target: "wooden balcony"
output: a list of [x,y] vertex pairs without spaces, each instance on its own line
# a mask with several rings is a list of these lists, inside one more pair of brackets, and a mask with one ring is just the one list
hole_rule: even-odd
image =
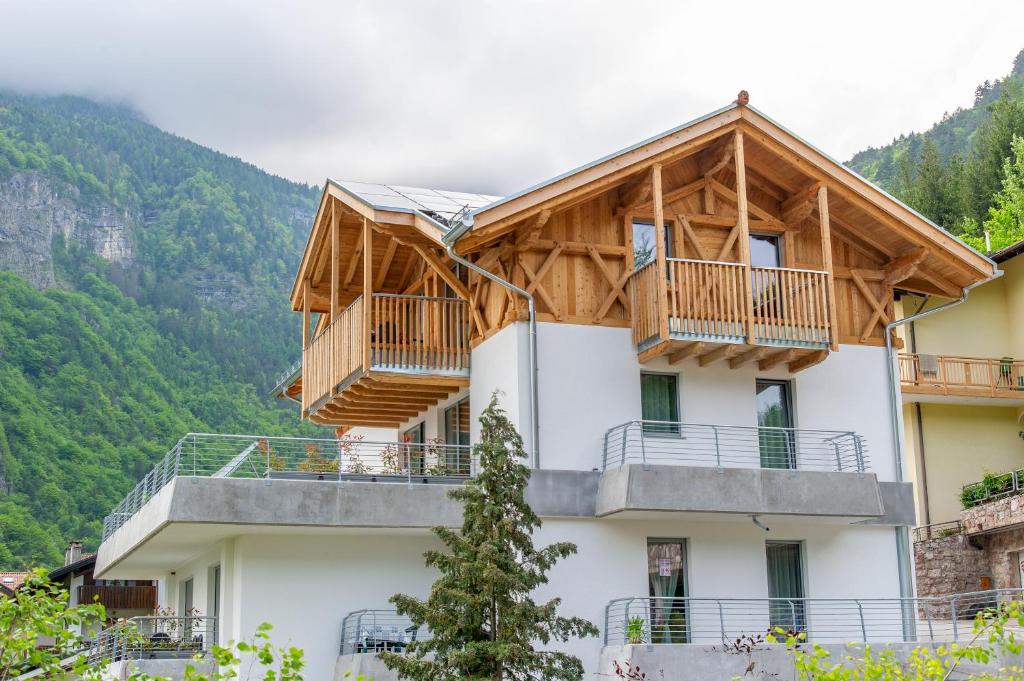
[[690,356],[700,357],[702,365],[727,358],[734,368],[757,359],[765,369],[785,361],[795,370],[821,360],[833,342],[833,324],[830,307],[827,271],[760,267],[748,267],[741,263],[665,258],[667,281],[660,282],[654,260],[637,269],[630,278],[633,307],[633,336],[642,360],[668,352],[671,363]]
[[78,602],[82,604],[91,604],[98,600],[108,611],[114,609],[131,609],[153,611],[157,606],[157,588],[153,585],[124,586],[114,585],[93,585],[82,585],[78,587]]
[[469,309],[466,301],[458,299],[374,293],[368,298],[359,296],[313,339],[303,353],[302,409],[311,420],[322,425],[396,427],[469,383]]
[[1024,362],[1008,358],[986,358],[934,355],[915,353],[906,353],[899,356],[899,367],[901,387],[904,394],[1000,398],[1024,400]]

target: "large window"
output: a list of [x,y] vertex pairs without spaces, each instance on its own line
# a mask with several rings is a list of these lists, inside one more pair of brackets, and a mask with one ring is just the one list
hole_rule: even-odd
[[641,412],[642,418],[645,423],[643,429],[645,434],[670,434],[677,435],[679,431],[678,422],[680,421],[679,408],[678,376],[674,374],[641,373]]
[[647,547],[648,551],[648,570],[649,592],[651,606],[649,620],[650,632],[644,632],[645,642],[658,643],[686,643],[689,639],[689,630],[685,597],[687,593],[686,577],[687,567],[685,541],[676,539],[649,539]]
[[770,601],[769,610],[771,628],[779,627],[789,630],[806,631],[804,596],[802,546],[799,542],[771,541],[766,543],[768,588]]
[[796,467],[789,389],[789,382],[780,381],[756,380],[757,421],[759,428],[760,463],[762,468],[774,468],[791,469]]
[[[654,229],[654,223],[649,221],[639,221],[633,220],[633,226],[634,269],[638,269],[653,260],[656,255],[656,235]],[[671,234],[671,222],[665,222],[663,227],[664,231],[664,239],[667,258],[674,257],[673,252]]]

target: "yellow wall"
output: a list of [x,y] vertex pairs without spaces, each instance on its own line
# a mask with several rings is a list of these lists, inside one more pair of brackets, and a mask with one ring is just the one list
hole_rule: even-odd
[[1017,421],[1015,407],[970,406],[951,404],[921,404],[925,474],[927,482],[928,514],[925,514],[923,489],[920,484],[920,445],[914,404],[904,404],[904,417],[907,466],[915,485],[919,525],[957,520],[960,512],[959,494],[963,485],[981,480],[986,473],[998,473],[1024,468],[1024,442],[1017,433],[1023,428]]
[[1003,284],[1006,296],[1006,317],[1009,321],[1009,332],[1010,350],[1013,357],[1024,358],[1024,256],[1017,257],[1001,264],[1000,268],[1004,271]]
[[[972,289],[966,302],[948,310],[940,312],[914,323],[917,342],[916,350],[920,353],[975,357],[1001,357],[1011,354],[1011,319],[1008,313],[1006,283],[1002,278]],[[917,310],[920,300],[906,299],[903,307],[904,315]],[[944,300],[936,300],[927,307],[933,307],[948,302]],[[912,350],[908,341],[906,351]]]

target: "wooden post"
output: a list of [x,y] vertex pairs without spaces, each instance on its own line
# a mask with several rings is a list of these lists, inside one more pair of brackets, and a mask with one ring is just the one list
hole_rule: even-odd
[[363,346],[363,371],[368,372],[371,365],[371,344],[370,333],[372,320],[373,302],[372,294],[373,290],[372,268],[373,260],[373,234],[370,220],[364,217],[363,222],[363,318],[362,322],[363,330],[362,338]]
[[748,206],[746,189],[745,162],[742,131],[736,129],[735,136],[734,153],[736,184],[737,208],[737,235],[740,257],[744,267],[744,288],[746,300],[747,332],[747,343],[753,345],[755,342],[754,305],[752,285],[752,273],[750,257],[749,225]]
[[331,219],[331,283],[330,318],[332,322],[335,320],[340,312],[339,300],[340,292],[341,263],[340,262],[341,254],[340,231],[338,217],[335,212],[334,201],[332,200],[330,217]]
[[827,193],[827,189],[823,184],[818,190],[817,195],[821,236],[822,262],[823,268],[826,272],[828,315],[830,331],[830,347],[833,351],[838,350],[838,339],[839,333],[838,329],[833,266]]
[[652,192],[654,215],[654,226],[656,250],[657,290],[659,340],[668,340],[669,334],[668,285],[666,254],[666,244],[664,236],[664,213],[663,202],[661,164],[655,164],[652,168]]
[[308,278],[303,280],[303,316],[302,339],[302,346],[304,350],[309,347],[310,341],[310,333],[311,311],[310,307],[311,301],[311,286]]

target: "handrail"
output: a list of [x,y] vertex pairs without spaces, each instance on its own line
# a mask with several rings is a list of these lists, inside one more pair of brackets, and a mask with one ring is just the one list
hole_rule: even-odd
[[870,468],[864,438],[853,431],[840,431],[771,427],[725,425],[643,420],[634,420],[611,428],[605,433],[602,470],[631,463],[748,468],[772,468],[863,473]]
[[[829,346],[836,330],[831,328],[829,309],[834,303],[829,296],[827,271],[802,268],[748,266],[742,263],[682,258],[665,258],[667,281],[662,282],[649,261],[630,274],[630,293],[632,300],[634,341],[638,347],[649,346],[658,340],[676,339],[739,343],[754,342],[759,344],[789,347],[824,348]],[[668,290],[666,311],[659,308],[659,292],[662,286]],[[668,338],[664,338],[661,316],[668,314]]]
[[217,641],[217,618],[199,615],[186,617],[168,616],[143,616],[120,622],[101,631],[96,637],[88,651],[87,661],[90,667],[152,655],[187,658],[208,652]]
[[963,531],[963,525],[960,520],[934,523],[913,528],[914,541],[919,542],[939,538],[943,538],[960,535]]
[[408,616],[398,614],[396,609],[364,609],[350,612],[342,620],[340,650],[340,654],[347,655],[362,653],[374,653],[382,651],[395,652],[406,652],[414,642],[430,639],[431,635],[429,629],[424,625],[416,626]]
[[1000,499],[1024,493],[1024,469],[1019,469],[1002,474],[989,476],[981,481],[967,484],[962,487],[961,500],[965,509]]
[[827,643],[919,641],[952,642],[971,635],[973,618],[981,611],[999,608],[1010,602],[1024,599],[1024,590],[1017,588],[964,593],[933,597],[909,598],[770,598],[650,597],[642,596],[614,599],[605,606],[604,645],[643,644],[715,644],[727,642],[743,635],[763,634],[777,628],[806,635],[808,641],[820,644]]
[[359,437],[326,438],[190,433],[179,440],[163,458],[117,505],[104,519],[102,539],[106,539],[131,518],[151,499],[177,477],[284,479],[312,481],[393,482],[458,484],[477,473],[471,446],[429,441],[424,443],[367,441]]
[[950,395],[1024,398],[1024,362],[1010,357],[980,357],[945,355],[924,353],[899,353],[898,360],[901,387],[912,392],[930,393]]

